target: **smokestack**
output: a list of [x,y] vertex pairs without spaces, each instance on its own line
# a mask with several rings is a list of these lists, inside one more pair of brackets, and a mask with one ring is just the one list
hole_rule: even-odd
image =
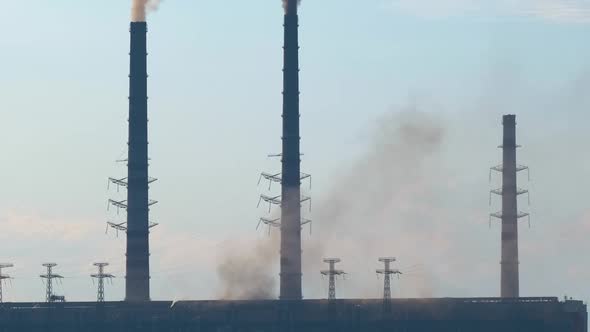
[[502,215],[501,220],[502,224],[501,241],[501,297],[511,298],[515,298],[519,297],[519,270],[518,247],[518,222],[519,216],[517,204],[518,188],[517,190],[516,135],[516,126],[515,115],[505,115],[503,118],[503,146],[502,197]]
[[283,3],[285,8],[284,27],[284,66],[283,115],[282,158],[282,189],[281,214],[280,285],[280,300],[302,300],[302,270],[301,233],[300,152],[299,103],[299,72],[298,17],[296,0],[287,0]]
[[126,284],[126,301],[135,302],[150,301],[149,271],[149,238],[148,163],[148,133],[147,100],[147,25],[145,21],[131,23],[130,68],[129,125],[128,159],[127,224]]

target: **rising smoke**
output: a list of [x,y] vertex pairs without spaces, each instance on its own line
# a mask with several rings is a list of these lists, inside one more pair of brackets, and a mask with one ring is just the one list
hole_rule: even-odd
[[258,240],[254,246],[252,243],[241,243],[238,241],[233,241],[225,247],[225,252],[221,253],[221,262],[216,269],[221,282],[220,298],[226,300],[259,300],[274,299],[278,296],[276,294],[277,284],[275,266],[278,261],[277,249],[279,244],[279,237],[277,232],[273,232],[272,237]]
[[[384,217],[391,221],[397,219],[383,214],[399,202],[408,203],[406,199],[400,200],[396,197],[410,196],[414,192],[428,190],[421,187],[430,175],[424,173],[429,170],[428,163],[439,151],[445,136],[445,129],[435,117],[427,113],[411,110],[405,110],[380,117],[365,152],[358,159],[350,165],[350,169],[337,182],[330,195],[324,198],[318,208],[317,217],[328,220],[321,227],[342,229],[343,226],[354,226],[358,221],[357,217],[365,216],[361,219],[375,219],[379,221]],[[351,218],[356,221],[351,225],[346,224]]]
[[146,20],[147,13],[153,11],[157,10],[160,4],[161,0],[133,0],[132,7],[132,16],[131,18],[132,22],[145,22]]
[[301,0],[282,0],[283,7],[285,10],[286,12],[289,8],[289,4],[293,2],[297,2],[297,6],[299,6],[301,4]]
[[[343,258],[342,268],[353,266],[365,268],[369,265],[377,268],[377,256],[399,255],[416,266],[416,243],[435,243],[444,249],[445,241],[440,239],[436,227],[431,226],[433,212],[429,202],[436,191],[432,165],[438,165],[438,157],[447,132],[437,117],[431,114],[407,109],[380,117],[372,130],[372,137],[364,152],[344,173],[333,180],[334,188],[317,203],[313,218],[317,223],[317,231],[311,239],[303,242],[304,266],[305,280],[311,281],[319,277],[319,270],[325,268],[322,264],[322,257],[334,256]],[[272,238],[259,240],[256,245],[234,243],[224,252],[217,272],[222,285],[221,298],[236,300],[269,299],[276,298],[276,279],[279,242],[279,231],[274,229]],[[418,275],[411,276],[407,286],[412,288],[409,294],[419,297],[431,297],[434,292],[433,277],[430,271],[421,270]],[[368,288],[376,283],[358,278],[359,273],[347,270],[358,277],[346,282],[357,283],[352,288],[368,297],[375,295]],[[317,289],[307,293],[313,297],[323,296]],[[366,261],[371,258],[375,259],[374,265]]]
[[[444,245],[435,233],[437,228],[432,225],[432,200],[435,195],[437,182],[432,179],[435,174],[433,165],[438,165],[441,150],[447,131],[436,116],[409,108],[380,117],[372,132],[372,136],[364,152],[344,170],[342,175],[335,179],[333,189],[316,204],[313,218],[316,223],[316,232],[309,243],[304,243],[304,273],[316,274],[323,266],[321,259],[328,256],[342,257],[343,261],[340,267],[351,272],[346,288],[355,288],[355,294],[370,297],[379,295],[374,292],[376,282],[360,276],[375,275],[365,268],[378,268],[377,258],[381,256],[400,256],[405,266],[417,264],[415,251],[423,251],[418,244],[433,243]],[[408,285],[412,290],[407,292],[413,296],[428,297],[434,292],[429,271],[420,271],[420,277],[414,277]],[[363,268],[357,272],[346,268]]]

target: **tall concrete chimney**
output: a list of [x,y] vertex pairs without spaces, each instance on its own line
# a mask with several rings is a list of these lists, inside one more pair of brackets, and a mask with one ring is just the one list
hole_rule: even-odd
[[505,115],[503,118],[503,146],[502,197],[502,211],[501,220],[502,224],[501,241],[501,297],[511,298],[515,298],[519,297],[519,269],[518,246],[518,224],[519,214],[517,204],[518,188],[517,190],[516,135],[516,126],[515,115]]
[[149,238],[148,157],[148,134],[147,101],[147,22],[132,22],[130,30],[131,34],[130,59],[129,123],[128,164],[127,221],[126,285],[126,301],[135,302],[150,301],[149,250]]
[[280,281],[280,300],[302,300],[302,274],[301,228],[300,157],[299,96],[299,79],[298,10],[296,0],[287,0],[285,4],[284,31],[284,66],[283,115],[282,158],[282,185],[281,218]]

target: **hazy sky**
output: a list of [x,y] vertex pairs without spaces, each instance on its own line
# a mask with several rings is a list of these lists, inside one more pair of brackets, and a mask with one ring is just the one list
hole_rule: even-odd
[[[319,276],[323,256],[342,257],[340,267],[350,273],[337,289],[342,297],[379,297],[382,280],[375,278],[378,256],[396,256],[405,275],[395,283],[394,296],[495,296],[499,294],[499,224],[488,227],[487,214],[499,208],[497,201],[488,207],[488,190],[498,185],[497,178],[488,184],[488,167],[500,163],[501,114],[517,113],[520,163],[532,166],[531,183],[523,176],[519,186],[531,189],[531,207],[523,198],[519,209],[532,212],[531,229],[524,220],[520,229],[521,292],[523,296],[570,296],[590,300],[588,259],[590,222],[587,134],[590,75],[590,0],[304,0],[301,7],[301,94],[303,170],[313,174],[312,236],[304,234],[304,297],[326,297],[326,281]],[[108,261],[118,278],[107,289],[107,300],[122,300],[124,280],[124,235],[105,234],[106,220],[123,220],[125,215],[106,210],[108,197],[123,197],[114,187],[107,191],[107,177],[125,175],[125,165],[114,162],[126,154],[130,0],[41,0],[17,1],[0,0],[0,174],[0,259],[17,265],[7,272],[16,277],[5,291],[5,300],[44,300],[41,262],[53,261],[60,264],[55,271],[67,277],[56,289],[70,300],[93,300],[96,290],[89,276],[94,261]],[[280,170],[279,161],[265,157],[280,150],[282,12],[280,0],[165,0],[158,11],[149,15],[150,174],[161,179],[152,185],[151,197],[160,202],[152,208],[152,220],[161,224],[151,233],[152,299],[211,299],[223,294],[216,267],[229,256],[247,259],[263,251],[276,258],[278,250],[262,230],[255,231],[258,218],[265,215],[265,207],[256,208],[258,197],[268,187],[256,185],[259,172]],[[269,275],[277,277],[277,266],[271,262]]]

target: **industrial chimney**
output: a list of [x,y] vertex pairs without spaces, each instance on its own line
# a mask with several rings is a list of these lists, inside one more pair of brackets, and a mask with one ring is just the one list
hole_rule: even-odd
[[519,270],[518,247],[518,223],[517,190],[516,135],[516,126],[515,115],[505,115],[503,118],[503,146],[502,144],[503,156],[502,189],[502,216],[501,220],[502,224],[501,239],[501,296],[504,297],[514,298],[519,297]]
[[145,21],[131,23],[130,65],[129,124],[127,198],[127,242],[126,265],[126,301],[135,302],[150,301],[149,253],[149,205],[148,188],[149,184],[148,169],[148,130],[147,107],[147,25]]
[[491,213],[491,217],[497,218],[501,220],[502,227],[501,236],[501,297],[508,298],[515,298],[519,297],[518,220],[530,214],[518,211],[518,196],[524,194],[528,194],[528,190],[517,188],[517,173],[524,170],[528,170],[528,167],[517,164],[516,159],[516,150],[519,146],[516,143],[516,126],[515,115],[503,115],[503,143],[500,147],[503,151],[503,163],[490,169],[502,173],[502,187],[491,191],[491,193],[502,197],[502,212]]
[[283,115],[282,158],[282,185],[281,218],[280,281],[280,300],[302,300],[302,275],[301,268],[302,264],[301,237],[301,200],[300,185],[301,181],[300,164],[299,91],[299,79],[298,10],[297,0],[287,0],[284,4],[285,9],[284,26],[284,42]]

